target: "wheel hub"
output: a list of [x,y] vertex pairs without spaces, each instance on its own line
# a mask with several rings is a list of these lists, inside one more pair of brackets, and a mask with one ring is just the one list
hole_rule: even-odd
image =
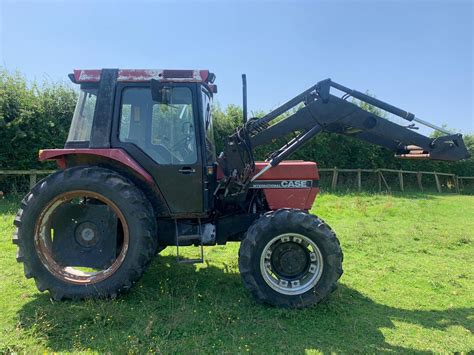
[[76,227],[75,240],[82,246],[87,247],[91,247],[97,244],[100,238],[97,226],[93,223],[89,222],[83,222]]
[[51,257],[58,264],[62,266],[91,268],[96,269],[104,269],[111,265],[116,257],[118,244],[117,229],[118,220],[116,215],[107,205],[101,204],[77,204],[65,202],[55,208],[49,217],[48,226],[48,235],[52,233],[51,248]]
[[281,275],[289,278],[293,278],[305,272],[309,265],[309,253],[306,252],[303,247],[296,243],[289,242],[287,243],[282,243],[276,246],[272,253],[271,263],[276,272]]
[[268,285],[278,292],[287,295],[299,295],[308,291],[314,287],[321,278],[323,271],[323,258],[318,246],[312,239],[303,235],[295,233],[286,233],[273,238],[265,247],[261,255],[260,264],[260,268],[263,278]]

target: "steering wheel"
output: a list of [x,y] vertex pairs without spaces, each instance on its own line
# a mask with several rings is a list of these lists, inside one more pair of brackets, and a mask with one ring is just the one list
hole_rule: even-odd
[[182,162],[186,162],[188,157],[189,157],[193,154],[193,150],[189,149],[190,144],[192,144],[194,140],[194,135],[188,134],[190,135],[187,135],[176,143],[171,147],[170,148],[171,153],[176,152],[180,154],[182,158]]
[[159,144],[155,146],[154,149],[156,152],[160,157],[162,161],[166,162],[171,163],[173,159],[177,158],[176,157],[166,146],[162,144]]

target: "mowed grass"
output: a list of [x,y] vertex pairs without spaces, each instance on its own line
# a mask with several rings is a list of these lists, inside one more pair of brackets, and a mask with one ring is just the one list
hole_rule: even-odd
[[[285,310],[257,304],[242,286],[237,265],[238,244],[205,248],[206,263],[201,265],[176,265],[174,248],[168,248],[152,264],[140,282],[127,294],[115,300],[53,302],[46,293],[38,293],[33,281],[24,279],[22,266],[15,262],[15,246],[11,244],[12,222],[18,202],[0,202],[0,352],[84,352],[235,353],[253,353],[404,352],[472,352],[474,348],[474,288],[473,281],[474,197],[454,195],[326,195],[319,196],[312,211],[326,220],[338,234],[345,254],[344,273],[337,291],[326,301],[315,307],[302,310]],[[198,249],[190,249],[189,255]]]

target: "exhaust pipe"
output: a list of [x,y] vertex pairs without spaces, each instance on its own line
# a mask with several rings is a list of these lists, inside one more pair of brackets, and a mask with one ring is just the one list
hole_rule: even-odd
[[247,120],[247,87],[246,74],[242,74],[242,85],[243,103],[243,121],[244,125],[246,124]]

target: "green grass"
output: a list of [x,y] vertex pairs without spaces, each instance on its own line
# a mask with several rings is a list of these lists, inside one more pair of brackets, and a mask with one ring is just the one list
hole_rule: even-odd
[[46,293],[38,293],[32,280],[24,279],[22,268],[15,260],[15,246],[11,244],[12,222],[17,203],[0,201],[0,352],[94,352],[231,353],[254,352],[258,353],[399,352],[472,352],[474,348],[474,286],[473,281],[474,197],[454,195],[406,195],[402,196],[370,195],[321,195],[312,211],[323,218],[337,231],[345,254],[344,273],[337,291],[326,301],[315,307],[302,310],[284,310],[256,304],[241,284],[237,266],[238,243],[205,249],[207,262],[202,265],[176,265],[173,248],[168,248],[152,264],[140,282],[127,294],[113,301],[52,302]]

